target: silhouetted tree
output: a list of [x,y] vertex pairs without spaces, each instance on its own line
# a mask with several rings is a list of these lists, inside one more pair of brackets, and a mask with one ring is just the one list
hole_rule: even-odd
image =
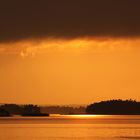
[[10,116],[10,113],[2,108],[0,108],[0,117],[5,117]]
[[49,114],[45,113],[41,113],[40,108],[39,106],[30,104],[24,105],[9,104],[2,104],[4,105],[0,105],[0,116],[15,115],[31,116],[49,116]]
[[28,104],[30,105],[24,105],[23,108],[23,112],[21,113],[26,114],[35,114],[42,113],[40,111],[40,107],[39,107],[36,105]]
[[47,113],[45,112],[52,114],[85,114],[85,107],[83,106],[45,106],[41,107],[41,112]]
[[5,104],[0,106],[2,107],[1,108],[10,113],[11,114],[15,115],[23,113],[22,112],[22,107],[18,105],[14,104]]
[[86,113],[91,114],[105,114],[114,115],[112,114],[117,115],[140,115],[140,102],[136,102],[135,100],[124,100],[118,99],[120,100],[113,100],[103,101],[96,103],[91,104],[87,106],[86,111]]

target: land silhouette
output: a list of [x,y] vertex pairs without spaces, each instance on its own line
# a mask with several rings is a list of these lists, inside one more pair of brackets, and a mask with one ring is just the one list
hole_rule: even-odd
[[27,116],[49,116],[49,114],[47,113],[42,113],[39,106],[30,104],[26,105],[9,104],[8,104],[4,104],[0,106],[0,115],[1,117],[10,116],[16,115]]
[[[63,114],[67,115],[74,114],[85,114],[85,106],[63,106],[65,105],[61,106],[57,105],[45,106],[41,106],[30,104],[25,105],[9,104],[3,104],[1,105],[0,106],[0,112],[1,116],[12,116],[16,115],[27,116],[49,116],[49,114]],[[6,113],[8,114],[10,115],[6,115]]]
[[87,106],[86,111],[87,114],[93,114],[108,115],[140,115],[140,102],[138,102],[134,100],[124,100],[118,99],[120,100],[111,100],[103,101],[91,104]]
[[85,114],[85,110],[86,106],[79,106],[65,105],[60,105],[62,106],[58,105],[52,105],[50,106],[42,106],[41,108],[41,112],[45,113],[54,114],[62,114],[66,115],[79,114]]
[[10,113],[7,111],[1,108],[0,109],[0,117],[5,117],[10,116]]
[[47,113],[42,113],[39,106],[30,104],[31,105],[24,105],[22,114],[20,115],[25,116],[49,116],[49,114]]
[[80,114],[90,114],[109,115],[140,115],[140,102],[138,102],[134,100],[123,100],[120,99],[116,100],[111,100],[103,101],[91,104],[86,107],[84,106],[75,107],[73,106],[41,106],[30,104],[23,105],[11,104],[1,104],[0,107],[0,117],[7,117],[16,115],[25,116],[49,116],[49,114],[63,114],[67,115]]

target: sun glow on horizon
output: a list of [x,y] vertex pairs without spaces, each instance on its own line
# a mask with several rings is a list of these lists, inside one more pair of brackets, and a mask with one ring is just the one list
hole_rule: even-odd
[[73,119],[89,119],[100,118],[104,118],[110,116],[108,115],[103,115],[89,114],[78,114],[68,115],[54,114],[50,114],[51,117],[56,117],[60,118],[58,117],[65,118],[70,119],[68,118]]
[[106,115],[92,115],[84,114],[82,115],[68,115],[66,116],[70,118],[81,119],[89,119],[92,118],[90,119],[95,118],[101,118],[105,116]]

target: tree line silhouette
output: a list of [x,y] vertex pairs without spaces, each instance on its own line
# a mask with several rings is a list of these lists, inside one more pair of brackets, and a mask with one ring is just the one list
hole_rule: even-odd
[[50,114],[45,113],[41,113],[41,110],[39,106],[31,104],[25,105],[9,104],[2,104],[4,105],[0,105],[0,116],[10,116],[15,115],[30,116],[47,116]]
[[47,113],[46,112],[50,114],[62,114],[66,115],[79,114],[85,114],[85,108],[87,107],[83,106],[76,106],[64,105],[58,106],[60,105],[53,105],[49,106],[42,106],[41,108],[41,112]]
[[85,113],[89,114],[93,114],[110,115],[140,115],[140,102],[138,102],[134,100],[123,100],[120,99],[116,100],[111,100],[103,101],[91,104],[86,107],[80,107],[58,106],[46,106],[42,107],[37,105],[29,104],[25,105],[9,104],[4,104],[0,105],[0,117],[13,116],[13,115],[30,116],[49,116],[49,114],[45,112],[48,112],[54,114],[85,114]]
[[68,115],[73,114],[85,114],[85,106],[63,106],[65,105],[61,106],[57,105],[45,106],[39,106],[30,104],[26,105],[9,104],[4,104],[0,105],[0,116],[11,116],[15,115],[30,116],[49,116],[49,114],[66,114],[64,115],[70,114]]
[[87,114],[95,114],[110,115],[140,115],[140,102],[138,102],[134,100],[123,100],[120,99],[116,100],[111,100],[103,101],[91,104],[87,106],[86,111]]

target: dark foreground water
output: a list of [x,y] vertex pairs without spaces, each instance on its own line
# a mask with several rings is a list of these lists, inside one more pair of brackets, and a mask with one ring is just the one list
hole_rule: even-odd
[[140,140],[140,116],[93,116],[84,116],[80,115],[68,116],[61,116],[57,115],[59,116],[41,117],[36,118],[30,117],[22,117],[4,118],[0,118],[0,140]]

